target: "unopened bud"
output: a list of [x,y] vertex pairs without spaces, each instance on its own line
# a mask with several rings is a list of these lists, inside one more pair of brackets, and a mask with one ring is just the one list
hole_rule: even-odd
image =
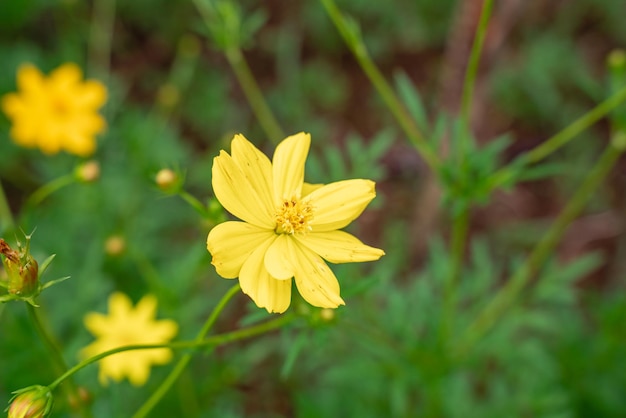
[[155,177],[155,183],[162,191],[171,193],[176,192],[181,182],[180,176],[171,169],[161,169]]
[[75,172],[75,174],[78,180],[85,183],[89,183],[94,182],[99,179],[100,175],[100,166],[98,162],[94,160],[90,160],[78,166]]
[[26,298],[34,297],[39,293],[38,272],[38,265],[36,261],[29,252],[29,240],[24,248],[21,247],[19,252],[12,249],[4,240],[0,238],[0,252],[2,260],[7,276],[7,289],[10,294]]
[[335,317],[335,312],[333,309],[327,308],[323,308],[320,312],[319,314],[322,321],[327,322],[331,322]]
[[123,253],[126,248],[126,241],[123,236],[115,235],[111,235],[105,242],[105,252],[110,256],[118,256]]
[[8,409],[8,418],[43,418],[49,415],[52,408],[53,398],[50,389],[47,387],[36,385],[13,392],[15,396],[11,400]]

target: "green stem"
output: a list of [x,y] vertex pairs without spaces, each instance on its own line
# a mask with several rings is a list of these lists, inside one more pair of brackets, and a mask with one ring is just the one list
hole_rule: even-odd
[[15,227],[15,224],[13,216],[9,206],[7,196],[0,181],[0,233],[4,233],[5,230],[11,229]]
[[411,117],[381,73],[371,59],[362,40],[355,27],[348,24],[333,0],[321,0],[322,3],[327,13],[337,28],[349,48],[387,106],[402,128],[409,139],[423,158],[434,171],[439,164],[439,159],[429,145]]
[[186,191],[181,189],[178,193],[178,195],[197,211],[203,218],[207,218],[208,214],[206,206],[200,202],[197,198]]
[[469,208],[464,208],[454,219],[451,242],[450,246],[451,250],[451,265],[450,272],[445,284],[443,306],[442,325],[441,330],[443,333],[443,337],[447,338],[452,330],[452,323],[454,319],[455,313],[457,289],[461,273],[467,238],[469,225]]
[[[58,374],[66,373],[68,369],[60,348],[56,340],[46,328],[41,319],[37,311],[30,303],[26,303],[27,309],[30,317],[35,327],[38,334],[43,341],[52,357],[53,366]],[[68,398],[75,398],[79,406],[80,413],[84,417],[92,417],[91,413],[78,394],[78,389],[72,380],[70,378],[66,391]]]
[[[522,167],[539,161],[545,158],[566,144],[583,131],[595,123],[626,100],[626,86],[602,102],[559,132],[528,152],[521,155],[513,162],[507,166],[500,169],[492,176],[491,182],[491,190],[508,183],[514,177],[517,170]],[[512,171],[511,167],[516,167]]]
[[[239,45],[235,44],[236,39],[230,39],[233,44],[229,45],[224,48],[224,52],[229,63],[234,72],[251,107],[261,126],[265,133],[272,142],[276,144],[285,137],[283,132],[275,117],[267,103],[241,51]],[[199,0],[193,0],[207,27],[211,29],[217,20],[216,13],[210,1],[206,2]]]
[[63,373],[67,370],[67,366],[62,356],[60,348],[56,341],[46,329],[41,320],[35,308],[30,303],[26,303],[29,315],[36,328],[38,334],[45,344],[52,357],[54,366],[58,374]]
[[521,267],[513,275],[491,301],[477,316],[468,328],[457,352],[462,355],[468,352],[475,343],[487,333],[516,301],[521,292],[527,287],[534,276],[541,268],[560,240],[567,227],[571,222],[582,210],[587,202],[612,168],[623,150],[611,144],[607,148],[591,170],[582,184],[566,205],[549,229]]
[[35,191],[28,199],[26,203],[26,207],[34,207],[41,203],[43,200],[53,193],[68,185],[73,184],[76,180],[76,176],[73,174],[67,174],[51,181],[51,182],[45,184]]
[[269,139],[275,144],[282,140],[285,136],[271,110],[267,104],[255,79],[248,65],[239,48],[231,47],[225,50],[225,54],[258,120]]
[[[170,389],[185,369],[192,358],[192,353],[183,355],[174,368],[167,377],[161,384],[152,394],[149,399],[145,402],[133,416],[133,418],[141,418],[147,416],[150,411],[155,407],[162,398]],[[236,284],[225,294],[216,306],[196,337],[195,341],[198,342],[202,341],[210,330],[221,313],[227,304],[240,289],[239,284]]]
[[140,344],[118,347],[96,355],[79,363],[67,371],[48,386],[50,390],[54,390],[58,385],[71,376],[85,367],[111,355],[122,352],[136,350],[167,348],[174,349],[196,349],[202,347],[216,347],[225,344],[249,338],[280,328],[296,318],[293,314],[289,314],[257,325],[207,338],[201,341],[182,341],[170,343],[156,344]]
[[490,18],[493,4],[493,0],[484,0],[482,9],[472,48],[464,81],[461,108],[461,114],[465,124],[468,128],[471,115],[471,106],[475,84],[479,61],[487,30],[488,23]]

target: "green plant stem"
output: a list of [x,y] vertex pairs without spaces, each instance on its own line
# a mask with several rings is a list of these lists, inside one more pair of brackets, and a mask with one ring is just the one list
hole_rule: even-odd
[[[278,122],[267,103],[253,75],[251,70],[244,57],[239,46],[235,44],[224,48],[225,55],[253,111],[266,135],[275,144],[282,140],[285,136]],[[215,12],[210,2],[205,2],[198,0],[193,0],[207,27],[210,29],[216,19]]]
[[167,348],[174,349],[196,349],[202,347],[216,347],[225,344],[249,338],[274,330],[278,329],[292,321],[296,318],[294,314],[288,314],[275,319],[257,325],[207,338],[201,341],[182,341],[170,343],[158,344],[141,344],[124,346],[109,350],[89,358],[83,361],[71,368],[48,386],[50,390],[54,390],[57,386],[77,372],[89,365],[111,355],[122,352],[136,350]]
[[1,182],[0,183],[0,233],[4,233],[5,230],[14,228],[15,224],[14,219],[9,206],[7,197]]
[[26,207],[34,207],[38,205],[50,195],[64,187],[73,183],[76,181],[76,176],[73,174],[68,174],[55,179],[50,182],[45,184],[35,191],[28,199],[26,203]]
[[282,140],[285,136],[270,108],[267,104],[255,79],[240,49],[235,47],[230,47],[224,51],[228,61],[234,72],[245,94],[247,99],[264,131],[272,143],[276,144]]
[[441,329],[443,333],[443,337],[447,338],[450,334],[455,313],[457,290],[461,273],[465,250],[469,226],[469,208],[464,208],[454,219],[450,246],[451,250],[451,263],[450,272],[445,285],[443,307],[442,323]]
[[[30,303],[25,303],[30,317],[35,327],[38,334],[48,350],[52,358],[52,363],[54,368],[58,374],[66,373],[68,369],[60,348],[56,340],[46,328],[37,311]],[[92,417],[91,413],[78,394],[78,389],[74,383],[70,378],[66,390],[68,397],[72,397],[75,398],[79,406],[79,411],[83,417]]]
[[186,191],[181,189],[177,194],[198,212],[202,217],[207,218],[208,214],[206,206],[200,202],[197,198]]
[[582,210],[587,202],[612,168],[623,150],[609,145],[576,192],[571,198],[544,236],[528,257],[525,262],[513,275],[485,308],[481,311],[470,325],[462,339],[457,351],[461,355],[467,353],[479,339],[483,337],[514,304],[523,290],[527,288],[534,276],[538,272],[559,242],[567,227],[571,222]]
[[461,107],[461,114],[465,125],[469,127],[469,123],[471,116],[471,107],[477,72],[481,54],[493,5],[493,0],[484,0],[479,21],[474,40],[464,80]]
[[516,170],[512,170],[511,167],[515,167],[520,168],[537,162],[545,158],[565,145],[583,131],[598,121],[619,105],[626,100],[626,86],[602,102],[559,132],[528,152],[521,155],[513,162],[507,166],[500,169],[492,176],[491,185],[492,190],[507,183],[515,176]]
[[354,26],[350,26],[333,0],[321,0],[326,11],[361,67],[382,98],[384,102],[398,122],[411,142],[430,167],[431,169],[435,170],[439,164],[439,159],[429,145],[411,117],[381,73],[371,59],[361,38]]
[[[139,418],[147,416],[149,412],[153,409],[162,398],[170,389],[185,369],[192,358],[192,352],[182,356],[174,368],[167,377],[161,384],[152,394],[149,399],[145,402],[133,416],[133,418]],[[240,288],[239,284],[236,284],[226,293],[218,303],[197,335],[195,341],[198,342],[202,341],[210,330],[221,313],[227,304],[232,298],[238,292]]]

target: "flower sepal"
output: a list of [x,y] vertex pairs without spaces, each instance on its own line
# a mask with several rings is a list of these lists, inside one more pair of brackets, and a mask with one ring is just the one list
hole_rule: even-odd
[[8,418],[43,418],[49,415],[53,405],[53,397],[51,391],[48,387],[39,385],[34,385],[13,392],[13,396],[9,402],[9,406],[5,410],[8,414]]
[[54,254],[48,257],[40,266],[30,253],[30,241],[32,234],[26,236],[26,244],[22,245],[19,241],[17,245],[17,251],[11,248],[4,239],[0,238],[0,256],[7,277],[0,279],[0,286],[6,288],[8,293],[0,296],[0,302],[7,302],[13,300],[23,300],[36,307],[35,299],[43,290],[69,278],[69,276],[42,283],[41,277],[51,263],[55,256]]

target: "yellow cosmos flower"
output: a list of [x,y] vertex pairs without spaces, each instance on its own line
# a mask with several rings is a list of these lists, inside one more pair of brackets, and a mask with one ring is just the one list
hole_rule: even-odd
[[[172,320],[155,320],[157,300],[153,295],[148,295],[142,298],[134,309],[130,299],[124,294],[117,292],[111,295],[108,302],[109,308],[109,316],[93,312],[86,315],[84,321],[86,328],[98,339],[82,350],[81,355],[87,358],[118,347],[137,344],[155,344],[166,343],[174,337],[178,330],[177,324]],[[100,359],[99,379],[102,384],[106,386],[109,377],[116,381],[120,381],[126,376],[134,386],[141,386],[148,380],[151,364],[167,364],[172,359],[172,351],[166,348],[160,349],[132,350],[122,352]]]
[[23,65],[18,71],[17,77],[18,93],[11,93],[2,97],[1,108],[13,124],[10,133],[15,143],[23,147],[36,148],[47,154],[54,154],[62,150],[80,156],[92,155],[96,147],[95,135],[101,132],[105,127],[105,120],[96,112],[106,101],[107,92],[103,84],[93,80],[82,81],[82,72],[76,64],[67,63],[59,67],[46,78],[34,65]]
[[375,196],[375,185],[372,181],[360,179],[340,181],[326,185],[312,186],[304,183],[304,167],[310,144],[310,134],[300,133],[284,139],[276,148],[272,162],[242,135],[235,135],[231,145],[231,155],[223,151],[214,160],[212,171],[212,183],[215,195],[220,202],[229,212],[244,222],[230,221],[219,224],[208,234],[207,245],[218,274],[225,278],[239,278],[242,291],[250,296],[258,306],[270,312],[282,313],[288,308],[291,299],[292,277],[303,299],[315,306],[331,309],[343,304],[337,279],[324,260],[334,263],[357,262],[377,260],[384,254],[382,250],[365,245],[355,237],[340,230],[356,219]]

